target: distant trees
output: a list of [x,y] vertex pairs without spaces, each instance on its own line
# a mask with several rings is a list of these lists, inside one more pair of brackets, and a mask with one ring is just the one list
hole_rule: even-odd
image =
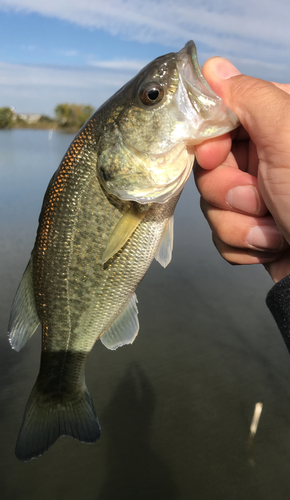
[[41,115],[37,123],[45,128],[54,128],[55,124],[55,120],[52,118],[46,115]]
[[55,109],[55,115],[58,126],[63,129],[80,129],[87,120],[90,117],[94,110],[92,106],[88,105],[76,104],[71,104],[66,103],[62,104],[58,104]]
[[54,118],[45,115],[29,114],[16,114],[13,110],[8,107],[4,107],[0,108],[0,129],[17,128],[49,129],[60,129],[66,132],[77,132],[84,124],[94,111],[93,107],[89,105],[64,103],[62,104],[58,104],[54,110],[55,114]]
[[0,108],[0,129],[3,129],[12,128],[14,119],[15,119],[15,116],[12,110],[8,107],[4,107]]

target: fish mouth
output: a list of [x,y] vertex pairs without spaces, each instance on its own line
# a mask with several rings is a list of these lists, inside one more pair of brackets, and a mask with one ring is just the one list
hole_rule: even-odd
[[194,90],[198,94],[202,94],[210,98],[216,98],[217,96],[211,88],[203,76],[201,67],[199,64],[197,57],[197,52],[195,43],[191,40],[179,51],[177,56],[179,73],[181,76],[185,84],[188,91],[191,92]]
[[177,64],[179,75],[179,81],[178,90],[176,96],[177,103],[179,108],[186,117],[193,129],[192,137],[190,142],[192,145],[200,143],[207,139],[221,135],[234,129],[239,125],[238,119],[234,113],[226,107],[222,100],[211,88],[203,76],[201,67],[198,62],[196,47],[194,41],[189,41],[177,54]]

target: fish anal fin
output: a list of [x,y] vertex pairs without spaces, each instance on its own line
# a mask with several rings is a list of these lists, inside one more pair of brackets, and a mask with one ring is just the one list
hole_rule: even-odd
[[157,251],[155,255],[155,259],[165,268],[170,262],[172,258],[172,254],[174,237],[174,216],[172,215],[169,219],[166,225],[159,244]]
[[139,329],[138,312],[137,305],[137,298],[135,292],[130,300],[128,304],[125,308],[106,332],[102,335],[100,339],[105,346],[109,349],[114,350],[121,346],[128,344],[132,344],[136,337],[138,333]]
[[12,305],[8,329],[8,335],[9,341],[13,349],[20,351],[21,349],[36,330],[40,322],[36,308],[33,288],[32,269],[32,261],[30,259],[18,288]]
[[138,211],[134,203],[129,210],[121,217],[110,236],[108,241],[107,246],[102,257],[102,264],[104,264],[120,250],[124,245],[138,226],[146,214],[146,211]]

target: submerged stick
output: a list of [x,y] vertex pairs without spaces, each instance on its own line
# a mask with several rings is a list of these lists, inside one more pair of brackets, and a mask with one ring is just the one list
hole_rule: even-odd
[[254,438],[256,434],[259,423],[260,418],[263,407],[263,403],[259,402],[257,403],[256,403],[252,420],[250,428],[250,433],[248,439],[248,443],[249,461],[252,466],[256,465],[255,464],[253,457],[253,452]]
[[250,429],[250,435],[253,435],[253,437],[256,433],[260,418],[263,406],[263,404],[261,403],[256,403],[253,417]]

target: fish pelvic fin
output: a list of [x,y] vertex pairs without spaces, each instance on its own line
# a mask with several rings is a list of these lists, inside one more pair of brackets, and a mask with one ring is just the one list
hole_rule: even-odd
[[67,395],[64,399],[50,397],[40,391],[36,382],[28,400],[22,424],[17,441],[15,450],[15,454],[18,459],[22,461],[28,461],[40,456],[61,436],[70,436],[86,443],[94,443],[100,438],[100,425],[94,407],[92,399],[86,387],[82,392],[75,393],[71,399]]
[[20,351],[25,344],[35,331],[40,323],[40,320],[37,312],[33,289],[32,268],[32,261],[30,259],[18,288],[12,305],[8,328],[8,337],[12,348],[17,351]]

